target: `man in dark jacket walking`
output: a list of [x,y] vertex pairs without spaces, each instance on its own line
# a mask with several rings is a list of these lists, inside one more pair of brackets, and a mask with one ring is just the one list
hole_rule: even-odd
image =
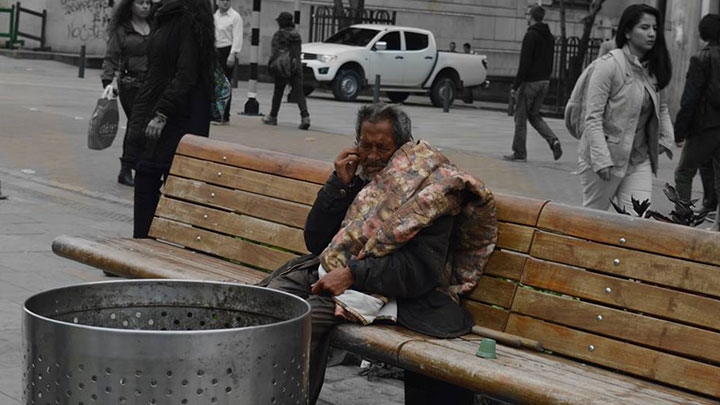
[[505,160],[526,162],[527,158],[526,142],[527,132],[527,120],[548,143],[553,153],[554,160],[558,160],[563,153],[558,139],[540,115],[539,111],[549,88],[549,81],[553,66],[554,39],[547,24],[543,23],[545,11],[541,6],[533,5],[528,10],[527,16],[529,28],[523,39],[521,50],[519,68],[511,92],[516,101],[515,118],[515,131],[512,148],[514,154],[502,156]]
[[[700,167],[704,192],[703,209],[714,210],[717,205],[720,192],[720,103],[713,102],[712,89],[720,89],[720,15],[708,14],[701,19],[699,26],[699,33],[702,40],[707,42],[707,46],[691,57],[684,90],[681,100],[681,107],[676,117],[674,129],[676,144],[684,146],[675,173],[675,182],[677,191],[680,197],[687,201],[691,199],[692,180]],[[702,169],[709,160],[713,160],[714,188],[711,174]]]

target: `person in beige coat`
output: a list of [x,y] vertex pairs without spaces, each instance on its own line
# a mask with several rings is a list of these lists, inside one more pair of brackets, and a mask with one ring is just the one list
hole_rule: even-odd
[[632,198],[640,201],[651,200],[653,175],[657,173],[659,154],[666,153],[671,158],[674,139],[672,124],[660,91],[669,83],[671,76],[671,65],[663,34],[662,19],[658,10],[644,4],[635,4],[625,9],[620,20],[615,39],[619,49],[604,56],[599,60],[588,83],[586,96],[585,125],[579,146],[579,172],[583,193],[583,206],[603,210],[609,209],[611,200],[632,213]]

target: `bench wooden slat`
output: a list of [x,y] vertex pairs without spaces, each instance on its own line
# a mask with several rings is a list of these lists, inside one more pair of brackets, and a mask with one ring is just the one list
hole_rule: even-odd
[[591,210],[557,203],[548,203],[543,210],[538,223],[539,228],[617,246],[711,264],[720,265],[720,233],[644,219],[595,210]]
[[541,210],[548,201],[544,200],[539,200],[520,196],[510,195],[499,193],[493,193],[497,207],[497,217],[499,221],[515,223],[534,227],[537,223]]
[[342,348],[382,361],[390,362],[400,366],[438,379],[455,383],[512,403],[605,404],[621,397],[624,404],[708,404],[713,402],[695,395],[682,393],[660,386],[593,367],[580,365],[554,356],[498,345],[497,350],[497,359],[479,359],[474,354],[477,349],[477,343],[467,342],[460,339],[440,340],[421,335],[403,334],[401,339],[397,339],[395,333],[387,334],[381,330],[396,332],[395,327],[364,327],[352,324],[338,326],[333,333],[333,342]]
[[517,284],[505,280],[492,277],[482,276],[474,290],[467,296],[464,298],[493,305],[497,305],[508,309],[512,304],[515,294],[517,288]]
[[517,252],[528,253],[529,251],[535,229],[531,227],[503,222],[498,222],[498,237],[497,248],[512,250]]
[[621,370],[631,374],[716,397],[720,397],[720,368],[700,362],[634,345],[630,345],[624,342],[565,327],[529,317],[511,313],[506,332],[540,341],[545,349],[613,369]]
[[631,342],[664,351],[668,351],[701,360],[720,362],[720,334],[643,315],[621,310],[614,309],[525,288],[520,288],[512,305],[512,312],[529,316],[590,332]]
[[500,331],[504,331],[510,311],[508,310],[469,300],[463,300],[462,304],[471,314],[476,325]]
[[253,171],[182,156],[178,156],[174,159],[170,174],[176,176],[201,181],[206,183],[235,189],[252,193],[305,204],[312,205],[321,186],[313,183],[281,177],[276,175]]
[[192,228],[184,224],[161,218],[155,217],[150,232],[151,237],[163,240],[167,238],[175,243],[195,250],[230,259],[254,267],[270,271],[298,255],[264,246],[246,242],[240,239],[209,232],[199,228]]
[[511,251],[495,250],[491,255],[484,270],[485,274],[509,279],[516,280],[520,280],[527,256],[515,253]]
[[332,163],[306,158],[279,152],[253,148],[234,143],[225,142],[207,138],[190,135],[185,135],[181,141],[176,151],[176,155],[183,155],[258,171],[301,180],[314,182],[323,185],[333,170]]
[[188,264],[189,259],[181,262],[167,260],[165,251],[173,251],[169,255],[192,254],[187,251],[164,243],[148,239],[135,240],[127,238],[107,239],[103,238],[93,239],[68,236],[64,235],[54,239],[52,246],[53,252],[60,256],[75,260],[81,263],[130,278],[156,278],[199,279],[198,273],[207,273],[209,278],[214,278],[216,273],[219,279],[233,279],[243,283],[254,283],[260,280],[266,274],[252,269],[242,269],[237,266],[233,269],[228,269],[228,261],[207,256],[200,257],[195,264]]
[[[553,357],[530,351],[513,351],[507,346],[502,346],[497,352],[498,359],[484,360],[491,363],[496,363],[496,367],[518,367],[523,372],[533,372],[542,373],[544,381],[559,387],[581,387],[583,394],[588,397],[593,397],[607,404],[609,397],[623,398],[623,404],[687,403],[695,399],[706,402],[692,395],[687,398],[679,397],[666,388],[650,382],[639,382],[634,378],[588,366],[580,368],[576,365],[556,361]],[[462,339],[434,339],[427,342],[447,349],[460,352],[470,357],[474,356],[480,344],[476,340]],[[517,366],[522,363],[522,368]]]
[[538,231],[535,237],[531,254],[534,257],[598,271],[606,273],[676,288],[720,297],[720,268],[708,265],[663,256],[595,243],[565,236]]
[[155,214],[157,216],[176,221],[185,223],[214,232],[219,232],[270,245],[284,248],[300,254],[307,253],[302,230],[242,214],[237,214],[224,211],[169,198],[162,197]]
[[211,185],[201,182],[170,176],[163,189],[164,195],[175,198],[245,214],[302,229],[310,210],[309,206],[269,197]]
[[[521,280],[526,285],[549,290],[586,299],[661,317],[679,322],[710,328],[720,331],[720,316],[708,316],[708,314],[720,314],[720,301],[651,285],[588,272],[576,268],[549,262],[529,259]],[[610,293],[605,291],[610,287]]]

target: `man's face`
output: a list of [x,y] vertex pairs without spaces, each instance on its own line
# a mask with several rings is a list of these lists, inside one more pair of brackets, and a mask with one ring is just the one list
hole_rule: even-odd
[[377,122],[364,121],[361,127],[361,133],[358,145],[358,154],[360,159],[361,173],[362,177],[371,180],[385,167],[397,148],[395,144],[392,121],[390,119]]
[[229,10],[230,6],[230,0],[217,0],[216,3],[216,4],[218,8],[221,12],[226,12]]

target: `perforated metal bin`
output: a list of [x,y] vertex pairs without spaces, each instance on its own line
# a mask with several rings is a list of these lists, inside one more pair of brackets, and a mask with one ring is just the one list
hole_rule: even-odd
[[84,284],[46,291],[27,299],[23,309],[24,363],[23,392],[25,404],[36,404],[307,404],[307,393],[310,334],[310,307],[305,301],[289,294],[263,288],[227,283],[169,280],[127,280]]

